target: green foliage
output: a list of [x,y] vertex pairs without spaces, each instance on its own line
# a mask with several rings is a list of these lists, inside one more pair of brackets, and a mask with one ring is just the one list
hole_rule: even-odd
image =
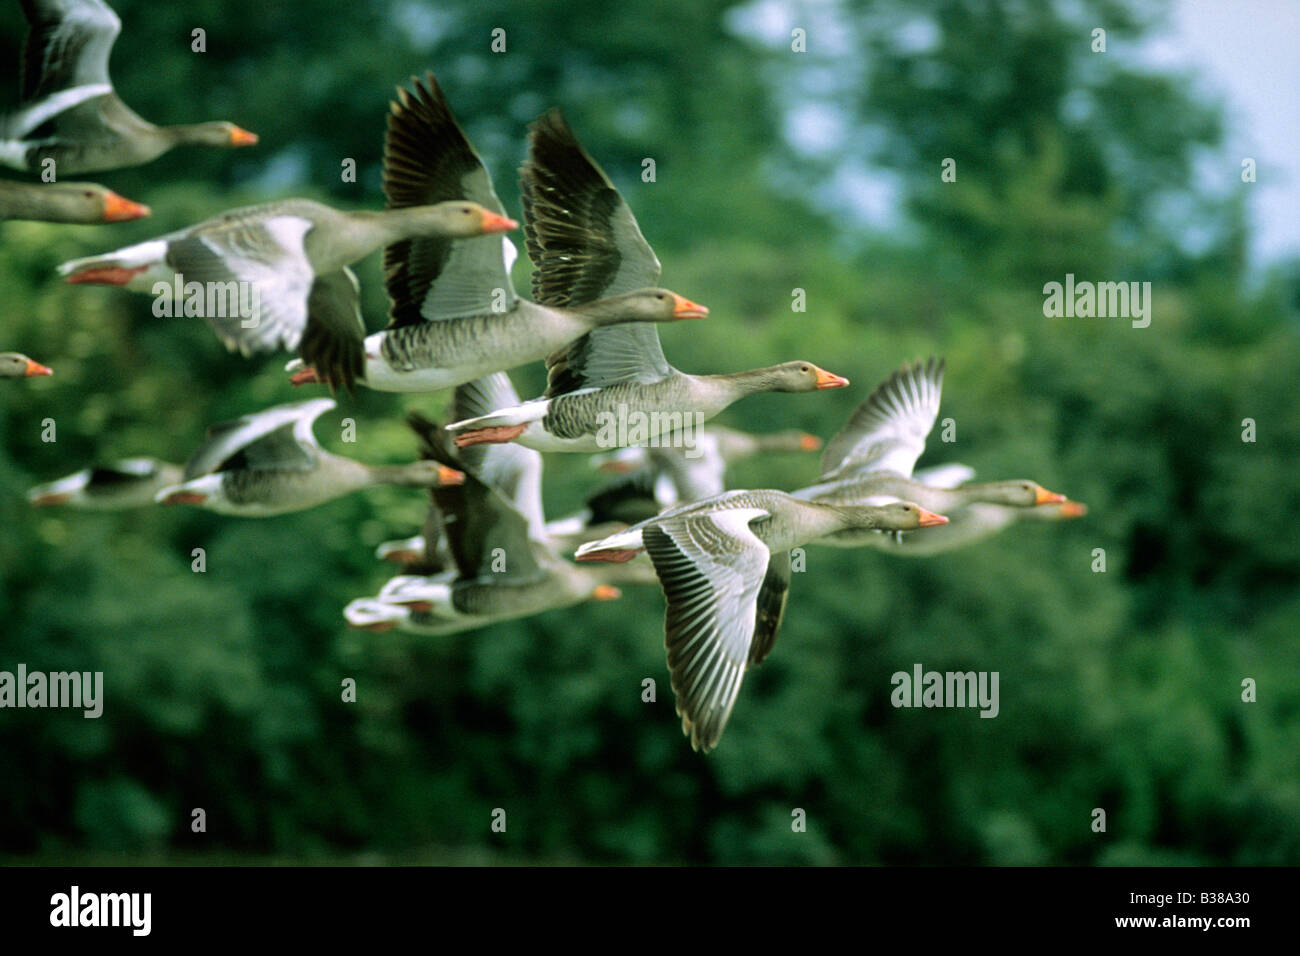
[[[1192,155],[1220,136],[1220,112],[1191,98],[1181,77],[1136,75],[1118,58],[1090,60],[1084,31],[1046,6],[1021,19],[988,2],[849,3],[842,25],[871,82],[822,98],[849,123],[885,130],[914,226],[905,235],[861,234],[811,204],[828,171],[784,144],[780,110],[805,71],[836,64],[811,42],[807,61],[743,37],[729,25],[736,3],[202,3],[171,6],[120,0],[124,31],[112,64],[124,97],[160,123],[224,116],[263,135],[255,151],[179,151],[145,168],[104,174],[105,184],[155,207],[152,220],[106,228],[0,223],[0,342],[56,367],[54,378],[0,386],[0,668],[103,670],[106,705],[98,721],[67,711],[0,710],[0,852],[20,858],[369,859],[425,862],[1294,864],[1300,861],[1300,569],[1299,412],[1289,394],[1300,372],[1295,267],[1247,285],[1239,261],[1248,229],[1239,206],[1211,204],[1184,184]],[[379,489],[300,514],[253,522],[170,508],[108,515],[26,507],[24,489],[97,460],[144,454],[182,461],[210,423],[304,396],[287,385],[282,359],[229,357],[200,323],[152,317],[148,297],[55,281],[58,262],[155,236],[231,206],[292,194],[375,208],[385,106],[395,84],[428,66],[436,69],[511,208],[525,122],[556,103],[623,190],[664,263],[664,282],[713,309],[708,321],[664,329],[667,357],[688,371],[715,372],[806,358],[854,380],[843,392],[747,399],[723,419],[751,431],[796,427],[829,437],[877,380],[911,357],[942,353],[950,363],[941,417],[956,421],[955,445],[933,438],[924,462],[966,461],[984,478],[1030,477],[1091,506],[1081,522],[1024,525],[966,551],[924,561],[809,547],[775,654],[749,677],[720,748],[701,758],[680,737],[663,657],[662,596],[627,587],[623,599],[439,640],[346,630],[339,610],[386,580],[372,547],[420,526],[425,500],[413,490]],[[326,446],[374,463],[411,458],[404,409],[440,413],[446,397],[361,393],[317,424]],[[1083,279],[1152,280],[1154,321],[1043,318],[1042,285],[1069,272]],[[1002,713],[891,708],[891,675],[919,663],[929,670],[998,670]],[[599,480],[577,455],[547,458],[547,513],[570,511]],[[793,488],[815,478],[815,456],[775,456],[736,467],[735,485]],[[914,8],[943,26],[925,69],[884,41]],[[1113,45],[1138,41],[1146,22],[1128,3],[1085,2],[1086,22],[1106,14]],[[386,308],[376,260],[361,269],[371,328]],[[1192,223],[1218,237],[1207,251],[1186,252],[1178,237]],[[0,10],[0,45],[17,50],[16,10]],[[1148,216],[1161,195],[1182,197],[1184,216]],[[1086,119],[1063,118],[1071,94],[1092,97]],[[343,446],[335,429],[345,415],[357,419],[358,444]],[[958,183],[939,183],[938,160],[959,156]],[[540,368],[515,374],[525,395],[542,387]],[[208,29],[208,54],[189,52],[189,30]],[[359,183],[339,182],[341,158],[358,159]],[[488,52],[495,26],[508,30],[508,54]],[[190,832],[194,807],[207,810],[207,833]],[[790,311],[793,288],[807,290],[807,313]],[[1245,677],[1258,682],[1258,703],[1240,701]],[[1107,810],[1107,833],[1090,831],[1094,807]],[[807,833],[791,832],[792,809],[807,810]],[[657,159],[657,182],[640,181],[645,156]],[[505,835],[488,828],[496,807],[509,815]],[[193,548],[206,549],[207,572],[190,571]],[[341,702],[343,679],[357,680],[357,703]],[[644,678],[657,681],[657,702],[641,702]],[[58,442],[40,441],[45,418],[57,422]],[[1093,548],[1106,549],[1107,572],[1093,573]],[[1258,441],[1241,442],[1246,417],[1257,421]],[[796,189],[772,170],[803,171]]]

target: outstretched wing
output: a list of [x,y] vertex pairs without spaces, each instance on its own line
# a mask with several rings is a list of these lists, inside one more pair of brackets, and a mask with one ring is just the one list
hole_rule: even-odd
[[642,530],[642,540],[658,574],[667,601],[666,638],[668,662],[678,715],[694,749],[707,751],[716,745],[731,714],[753,646],[760,595],[769,564],[769,550],[748,526],[752,520],[770,514],[759,508],[743,508],[654,520]]
[[940,402],[945,361],[933,358],[904,367],[885,380],[855,411],[844,428],[828,443],[822,462],[822,477],[836,471],[892,471],[910,477],[917,460],[924,451],[926,438],[936,419]]
[[312,433],[312,424],[322,413],[335,407],[334,400],[323,398],[279,406],[209,427],[206,440],[194,453],[186,464],[184,481],[232,468],[290,468],[307,469],[315,466],[320,448]]
[[[489,174],[456,120],[432,72],[422,81],[413,77],[413,90],[399,89],[397,101],[391,104],[385,143],[383,188],[390,210],[463,199],[475,202],[494,212],[504,215],[504,209],[494,190]],[[415,238],[392,243],[384,249],[385,282],[392,302],[389,329],[432,320],[482,314],[509,309],[517,299],[508,274],[515,258],[514,246],[502,235],[492,234],[466,239]]]

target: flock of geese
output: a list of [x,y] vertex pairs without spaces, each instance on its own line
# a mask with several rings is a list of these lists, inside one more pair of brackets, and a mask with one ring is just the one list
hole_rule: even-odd
[[[815,450],[821,441],[799,432],[756,435],[710,425],[692,434],[678,425],[707,420],[750,394],[838,389],[850,382],[805,360],[720,375],[691,375],[666,362],[657,324],[703,318],[709,310],[659,285],[660,263],[622,197],[555,109],[533,122],[520,178],[524,241],[534,267],[531,300],[518,296],[510,277],[516,249],[503,234],[515,228],[432,73],[399,89],[386,120],[383,211],[340,211],[310,200],[290,199],[236,209],[180,231],[59,267],[66,280],[151,292],[157,282],[235,284],[249,307],[201,314],[225,346],[248,357],[286,349],[290,382],[410,393],[452,389],[450,419],[443,426],[410,412],[420,460],[402,465],[369,465],[324,451],[312,433],[315,419],[336,406],[329,397],[285,404],[213,426],[184,466],[141,457],[89,469],[31,489],[30,504],[106,510],[186,503],[230,515],[262,517],[302,510],[379,483],[429,489],[432,500],[421,534],[379,546],[377,557],[401,569],[376,595],[349,603],[343,615],[353,627],[440,636],[619,594],[618,585],[660,583],[666,600],[666,649],[677,711],[693,748],[708,752],[722,736],[746,671],[769,654],[782,621],[791,579],[790,550],[808,545],[874,548],[902,555],[934,555],[973,543],[1022,520],[1057,521],[1081,516],[1085,507],[1026,479],[974,484],[971,469],[956,464],[914,471],[939,410],[944,362],[933,359],[904,366],[876,387],[826,446],[817,482],[796,491],[727,489],[726,466],[746,456]],[[120,21],[101,0],[20,0],[30,25],[22,69],[23,103],[0,123],[0,161],[36,173],[47,159],[63,175],[146,163],[176,145],[246,146],[257,137],[227,123],[158,128],[137,116],[113,92],[107,64]],[[109,223],[149,213],[98,185],[0,184],[0,217]],[[542,512],[542,452],[597,453],[596,467],[615,476],[579,513],[548,522]],[[381,248],[390,307],[387,327],[368,334],[351,265]],[[549,380],[543,396],[522,402],[505,372],[533,361],[545,361]],[[51,370],[19,354],[3,354],[0,377],[48,375]],[[603,427],[613,416],[645,423],[624,448]]]

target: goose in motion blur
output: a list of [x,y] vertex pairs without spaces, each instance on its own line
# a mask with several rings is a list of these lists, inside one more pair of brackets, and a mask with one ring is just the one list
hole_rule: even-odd
[[35,361],[23,354],[15,352],[0,353],[0,378],[20,378],[48,376],[53,374],[53,370]]
[[[389,325],[383,331],[367,336],[359,320],[321,325],[330,342],[320,352],[303,351],[301,361],[288,363],[294,384],[317,382],[350,387],[354,380],[376,390],[406,392],[439,390],[541,359],[594,328],[629,322],[664,322],[703,317],[706,309],[650,282],[624,288],[602,302],[589,299],[567,308],[519,299],[509,277],[516,254],[513,244],[496,237],[451,243],[434,235],[393,241],[384,252],[386,287],[391,300]],[[384,154],[384,189],[390,211],[462,197],[501,214],[503,209],[485,167],[456,120],[433,74],[422,80],[412,78],[413,90],[399,89],[390,111]],[[334,306],[339,315],[359,314],[354,299]]]
[[[68,282],[119,285],[133,291],[154,292],[157,282],[182,293],[187,313],[203,316],[229,350],[247,355],[283,348],[294,350],[304,338],[314,341],[326,333],[318,326],[323,322],[351,323],[354,330],[360,320],[357,311],[334,303],[357,297],[355,278],[346,267],[386,244],[414,236],[440,237],[448,241],[513,229],[516,223],[471,201],[455,200],[432,205],[382,211],[339,211],[312,200],[289,199],[236,209],[182,230],[102,255],[70,261],[58,267]],[[194,311],[188,287],[193,282],[203,292]],[[309,301],[319,314],[311,315]]]
[[451,485],[464,479],[456,470],[425,461],[393,466],[369,465],[329,453],[319,446],[311,429],[316,418],[336,406],[332,399],[318,399],[279,406],[208,428],[208,437],[186,464],[182,482],[159,490],[155,499],[162,504],[195,504],[226,515],[263,517],[304,510],[369,486],[385,484],[424,488]]
[[1054,523],[1081,518],[1087,514],[1087,507],[1081,502],[1067,500],[1025,508],[983,503],[975,503],[955,509],[948,514],[949,523],[921,534],[875,535],[862,543],[877,550],[908,557],[928,557],[949,552],[972,545],[996,535],[1016,523]]
[[[659,437],[702,423],[745,396],[765,392],[803,392],[847,386],[848,380],[805,362],[789,362],[767,368],[721,375],[688,375],[666,362],[655,325],[637,323],[597,328],[548,357],[548,385],[544,397],[449,425],[458,446],[513,441],[544,451],[594,452],[634,444],[656,444]],[[534,299],[548,306],[571,308],[659,282],[660,263],[643,236],[632,212],[606,175],[578,142],[558,110],[551,110],[531,125],[529,156],[520,173],[527,248],[536,270],[532,276]]]
[[758,435],[711,424],[685,443],[654,446],[631,446],[595,457],[594,461],[600,470],[620,475],[637,485],[649,485],[658,511],[680,503],[699,500],[725,491],[725,471],[730,464],[758,455],[785,452],[815,451],[822,446],[821,439],[795,429]]
[[[1028,508],[1065,502],[1065,496],[1048,491],[1035,482],[1021,479],[974,484],[928,483],[912,477],[914,465],[925,449],[925,440],[938,416],[945,362],[934,358],[901,368],[878,386],[855,411],[844,428],[828,444],[823,457],[821,481],[792,493],[800,499],[837,504],[880,504],[901,500],[913,501],[926,508],[947,514],[977,502],[1011,508]],[[876,543],[874,531],[855,529],[833,533],[814,543],[842,547],[855,547]]]
[[[471,464],[482,479],[501,493],[528,522],[530,537],[557,553],[569,553],[581,543],[613,532],[636,520],[658,512],[652,503],[649,512],[640,503],[629,506],[636,519],[614,513],[619,507],[613,502],[596,504],[597,515],[586,520],[563,518],[548,522],[544,519],[541,494],[542,455],[517,444],[481,446],[461,451],[458,456]],[[443,528],[442,514],[436,504],[429,507],[421,533],[408,538],[380,543],[375,557],[402,566],[406,575],[433,575],[453,567]],[[455,387],[449,409],[453,417],[475,415],[519,400],[507,374],[501,372]],[[647,577],[643,570],[639,578],[633,577],[620,583],[655,583],[652,573]],[[626,492],[627,497],[646,494],[638,490]]]
[[133,220],[150,215],[149,207],[124,198],[100,185],[91,183],[68,183],[28,184],[0,181],[0,220],[23,220],[80,224],[110,223]]
[[179,145],[238,147],[256,144],[258,137],[226,121],[159,127],[145,120],[128,107],[115,93],[109,73],[109,58],[122,25],[115,12],[100,0],[20,0],[29,27],[22,57],[21,99],[18,108],[0,120],[0,163],[17,169],[40,173],[52,159],[57,176],[137,166],[151,161]]
[[[476,463],[458,458],[445,431],[413,412],[408,421],[421,437],[423,453],[466,474],[462,486],[432,489],[434,505],[441,514],[452,568],[431,576],[400,576],[389,581],[376,600],[404,607],[422,616],[414,621],[421,633],[449,634],[595,600],[613,600],[621,595],[613,582],[624,576],[601,569],[578,567],[558,557],[530,528],[536,525],[486,475],[495,475],[495,481],[512,481],[521,461],[494,461],[501,449],[494,448]],[[384,630],[393,624],[383,619],[370,629]],[[356,626],[366,626],[357,622],[355,609],[349,620]],[[412,622],[408,619],[396,618],[397,627]]]
[[900,531],[942,526],[947,519],[906,501],[877,506],[828,504],[801,500],[776,490],[733,491],[675,508],[633,527],[577,549],[578,561],[627,561],[642,550],[649,554],[667,601],[665,629],[668,662],[678,715],[694,749],[706,752],[717,744],[734,706],[746,668],[761,663],[771,649],[783,617],[791,576],[790,549],[847,528]]
[[137,457],[88,468],[49,483],[36,486],[28,491],[27,498],[32,507],[65,505],[88,510],[121,510],[152,505],[158,492],[182,480],[183,470],[180,466],[146,457]]

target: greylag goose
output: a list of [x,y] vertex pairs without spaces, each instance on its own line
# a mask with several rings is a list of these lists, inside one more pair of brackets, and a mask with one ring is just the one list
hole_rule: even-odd
[[159,491],[180,481],[184,472],[180,466],[141,456],[83,470],[52,482],[36,486],[28,491],[27,498],[32,507],[64,505],[90,510],[120,510],[152,505]]
[[789,550],[838,531],[848,529],[909,530],[942,525],[947,519],[907,501],[879,506],[842,506],[802,501],[778,490],[731,491],[700,502],[684,505],[578,550],[578,560],[623,562],[644,548],[654,565],[666,598],[666,647],[677,712],[694,749],[706,752],[717,744],[733,708],[746,668],[761,663],[771,649],[783,617],[791,574]]
[[212,426],[205,441],[187,462],[182,482],[159,491],[155,499],[162,504],[194,504],[227,515],[263,517],[304,510],[372,485],[387,484],[426,488],[456,484],[463,478],[456,470],[425,461],[393,466],[372,466],[326,452],[315,440],[311,425],[320,414],[336,406],[332,399],[319,399],[274,407],[233,421]]
[[763,453],[818,450],[822,444],[820,438],[795,430],[764,434],[753,434],[713,425],[694,435],[690,446],[668,445],[655,447],[629,446],[596,458],[599,469],[623,475],[643,475],[642,480],[650,485],[659,511],[679,503],[699,500],[725,491],[725,470],[731,463]]
[[39,363],[20,353],[12,352],[0,353],[0,378],[20,378],[53,375],[53,370]]
[[307,199],[290,199],[236,209],[180,231],[102,255],[70,261],[58,267],[68,282],[119,285],[133,291],[155,292],[156,283],[184,294],[187,311],[194,300],[186,286],[199,282],[196,313],[205,318],[228,349],[246,355],[283,348],[296,350],[309,323],[309,298],[317,311],[316,322],[351,322],[354,336],[360,314],[346,306],[347,296],[356,297],[355,278],[344,268],[388,243],[417,236],[449,240],[511,230],[516,223],[473,202],[458,200],[404,209],[344,212]]
[[[631,444],[656,443],[682,426],[705,421],[745,396],[765,392],[802,392],[846,386],[849,381],[806,362],[789,362],[767,368],[722,375],[688,375],[667,364],[655,326],[639,323],[595,329],[548,359],[548,387],[542,398],[449,425],[459,446],[514,440],[542,451],[594,452]],[[571,307],[658,282],[660,263],[641,233],[632,212],[606,175],[577,141],[558,110],[551,110],[531,125],[529,158],[520,172],[527,248],[536,268],[533,277],[534,299],[548,306]]]
[[[479,478],[499,493],[526,521],[530,539],[553,553],[568,552],[581,543],[625,527],[629,522],[602,517],[600,522],[544,521],[541,492],[542,458],[536,451],[512,444],[483,446],[465,450],[458,458],[469,464]],[[435,501],[428,510],[422,534],[398,541],[385,542],[378,547],[376,555],[379,559],[402,565],[406,575],[432,576],[451,569],[454,563],[444,531],[442,514]],[[519,399],[508,376],[501,372],[456,387],[449,410],[451,415],[472,415]],[[653,575],[641,568],[619,577],[618,583],[654,583]]]
[[1080,518],[1087,514],[1087,507],[1081,502],[1067,500],[1062,502],[1045,504],[1029,508],[1022,508],[976,502],[948,513],[949,523],[921,534],[875,535],[863,543],[878,550],[909,557],[927,557],[948,552],[972,545],[995,535],[1014,524],[1024,522],[1058,522]]
[[91,183],[26,184],[0,181],[0,220],[12,219],[64,223],[88,224],[117,222],[137,219],[150,215],[149,207],[124,198],[100,185]]
[[[945,362],[933,358],[900,369],[879,385],[855,411],[842,431],[828,443],[823,459],[821,481],[793,493],[797,498],[839,504],[878,504],[905,499],[946,514],[977,502],[1021,509],[1066,501],[1065,497],[1028,480],[1012,480],[945,487],[941,484],[927,484],[912,477],[912,472],[925,447],[925,440],[938,415]],[[850,530],[837,533],[815,543],[854,548],[874,541],[873,532]]]
[[53,159],[58,176],[142,165],[181,145],[238,147],[256,144],[258,137],[228,122],[159,127],[138,116],[115,94],[108,70],[111,52],[121,27],[119,17],[101,0],[20,0],[29,26],[23,56],[20,107],[0,121],[0,163],[31,172],[41,172],[44,161]]
[[[564,561],[530,531],[530,520],[497,488],[485,480],[478,468],[508,473],[513,465],[493,463],[494,453],[480,459],[478,466],[457,457],[445,432],[413,412],[408,419],[422,439],[423,453],[465,474],[462,486],[432,489],[435,506],[444,516],[444,528],[454,568],[433,576],[401,576],[388,582],[377,601],[405,607],[424,616],[417,620],[421,633],[449,634],[573,605],[589,600],[612,600],[620,595],[605,569],[581,568]],[[382,619],[374,629],[383,630],[393,624]]]
[[[387,290],[391,300],[389,326],[366,338],[353,321],[323,324],[335,340],[332,350],[345,358],[328,364],[307,353],[287,367],[295,384],[319,382],[350,387],[354,380],[376,390],[407,392],[440,390],[543,358],[592,329],[616,323],[672,321],[704,317],[708,310],[650,282],[622,289],[604,301],[585,300],[580,307],[562,308],[518,299],[509,276],[517,252],[511,243],[488,238],[452,244],[434,236],[390,243],[384,255]],[[413,92],[400,87],[389,117],[385,146],[384,189],[391,210],[463,196],[499,213],[503,210],[484,165],[457,122],[436,79],[429,73],[423,82],[413,78]],[[350,314],[356,307],[349,302],[335,307],[340,315]]]

